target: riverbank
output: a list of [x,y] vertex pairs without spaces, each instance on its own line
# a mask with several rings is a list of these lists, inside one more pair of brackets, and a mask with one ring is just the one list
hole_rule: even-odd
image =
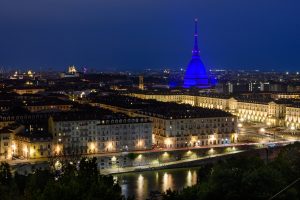
[[100,171],[100,173],[105,175],[114,174],[119,174],[133,172],[149,171],[154,170],[168,169],[177,168],[192,167],[197,166],[200,164],[211,162],[215,162],[221,159],[224,159],[232,156],[236,154],[239,154],[250,150],[239,150],[237,151],[220,154],[191,159],[182,160],[165,163],[162,164],[150,165],[139,166],[122,168],[108,169],[104,169]]
[[259,147],[248,149],[237,150],[225,153],[215,154],[207,156],[200,157],[188,159],[169,162],[161,164],[156,164],[130,167],[120,168],[106,169],[100,170],[100,173],[104,175],[110,175],[127,173],[134,172],[140,172],[156,170],[167,169],[181,168],[192,167],[196,167],[202,164],[211,163],[217,162],[217,161],[230,158],[230,157],[239,156],[249,156],[255,154],[259,156],[263,159],[272,159],[277,156],[277,154],[283,146],[278,146],[270,148],[263,147]]

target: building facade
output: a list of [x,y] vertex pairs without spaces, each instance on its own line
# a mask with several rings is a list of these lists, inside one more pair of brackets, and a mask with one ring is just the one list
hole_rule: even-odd
[[289,128],[290,126],[291,131],[295,131],[296,129],[300,129],[300,106],[298,105],[291,105],[286,107],[286,114],[285,118],[286,124]]
[[[212,108],[227,111],[237,116],[242,121],[256,122],[261,123],[265,123],[269,126],[283,126],[290,127],[292,123],[290,122],[296,120],[298,115],[299,115],[299,111],[296,106],[292,106],[291,102],[285,100],[286,96],[282,95],[278,96],[284,98],[279,100],[271,99],[266,100],[262,99],[244,99],[231,97],[224,95],[214,95],[200,94],[196,95],[178,94],[171,94],[137,93],[133,93],[129,95],[131,96],[144,99],[154,99],[158,101],[167,102],[186,103],[195,106],[206,108]],[[300,127],[295,125],[296,130]]]
[[46,132],[33,132],[35,133],[21,134],[17,134],[14,136],[13,145],[14,152],[13,155],[21,158],[30,159],[48,158],[48,157],[52,156],[52,136]]
[[49,118],[49,131],[53,136],[53,151],[57,154],[78,154],[101,153],[109,152],[130,151],[151,149],[152,145],[152,124],[148,119],[142,118],[131,118],[129,117],[125,118],[107,119],[96,116],[87,116],[84,118],[72,115],[67,115],[63,117],[59,116]]
[[[211,108],[204,108],[194,107],[187,104],[181,104],[166,102],[164,103],[160,102],[150,101],[128,97],[119,97],[111,97],[100,100],[96,103],[91,103],[95,106],[97,106],[112,110],[114,112],[121,112],[131,116],[146,117],[152,121],[153,125],[152,136],[154,144],[160,147],[167,148],[175,148],[192,147],[210,145],[229,144],[237,141],[236,128],[237,130],[237,117],[227,112],[226,112]],[[168,99],[163,101],[182,101],[182,96],[167,96]],[[193,101],[195,97],[190,96],[185,101]]]

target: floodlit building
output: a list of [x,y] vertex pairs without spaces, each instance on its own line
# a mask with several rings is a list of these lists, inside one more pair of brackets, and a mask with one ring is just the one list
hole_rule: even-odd
[[16,147],[14,143],[14,136],[24,130],[24,126],[22,126],[18,124],[11,124],[1,129],[0,130],[0,160],[3,160],[12,159],[12,156],[16,154]]
[[29,94],[34,94],[41,93],[45,92],[45,89],[40,87],[18,87],[12,90],[14,91],[14,92],[20,95]]
[[[297,108],[290,105],[293,105],[290,100],[286,99],[282,93],[279,97],[283,96],[283,99],[276,100],[271,98],[262,99],[258,98],[254,99],[248,98],[235,97],[231,97],[227,95],[205,94],[188,94],[184,93],[172,94],[164,93],[166,94],[158,93],[144,92],[142,93],[133,93],[129,95],[131,96],[144,99],[154,99],[158,101],[167,102],[185,103],[194,106],[217,109],[227,111],[239,117],[241,121],[257,122],[261,123],[265,123],[269,126],[286,126],[290,127],[292,123],[292,119],[294,120],[294,124],[296,124],[296,119],[299,114]],[[295,125],[295,128],[300,127]]]
[[285,115],[286,126],[290,128],[292,132],[293,131],[297,129],[300,129],[300,105],[298,104],[294,104],[286,107],[286,117]]
[[152,143],[152,124],[147,118],[135,117],[136,118],[129,117],[123,114],[115,114],[108,110],[102,109],[98,112],[71,112],[52,117],[49,118],[49,131],[53,136],[53,149],[55,154],[82,154],[97,153],[112,152],[127,151],[151,149]]
[[14,138],[13,142],[13,146],[15,149],[14,155],[23,158],[27,159],[31,159],[46,158],[51,156],[52,154],[52,135],[47,132],[46,130],[42,131],[35,131],[33,132],[29,130],[23,132],[15,135]]
[[166,102],[161,102],[150,100],[146,100],[125,96],[110,96],[104,98],[96,99],[93,104],[110,109],[115,112],[122,112],[132,116],[148,117],[153,123],[153,143],[161,147],[172,148],[191,147],[209,145],[226,144],[238,141],[237,140],[236,130],[237,124],[237,118],[229,113],[221,110],[196,107],[186,104],[181,104]]

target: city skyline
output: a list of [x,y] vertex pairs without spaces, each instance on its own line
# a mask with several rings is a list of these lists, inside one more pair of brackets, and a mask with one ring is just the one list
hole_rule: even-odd
[[185,68],[190,57],[193,30],[192,21],[196,16],[199,20],[199,46],[205,66],[209,69],[221,68],[232,69],[256,69],[270,71],[297,71],[300,62],[296,56],[300,49],[299,27],[297,8],[298,2],[294,1],[285,2],[273,1],[262,2],[254,1],[241,3],[234,0],[223,2],[200,2],[192,0],[187,3],[173,1],[171,6],[167,1],[154,2],[156,3],[131,1],[125,3],[116,1],[105,3],[92,0],[84,3],[80,1],[65,1],[39,2],[32,0],[16,5],[8,1],[4,1],[0,9],[0,22],[2,26],[0,54],[0,66],[24,69],[43,69],[52,68],[56,70],[64,70],[68,65],[73,65],[101,70],[137,70],[149,68],[157,69],[164,67],[174,68],[179,67]]
[[243,199],[247,200],[276,199],[300,200],[300,61],[297,56],[300,51],[300,23],[299,2],[295,0],[254,0],[250,1],[230,0],[191,0],[155,1],[143,0],[111,1],[88,0],[30,0],[18,2],[9,0],[1,0],[0,9],[0,199],[76,200],[87,199],[116,200],[182,200]]

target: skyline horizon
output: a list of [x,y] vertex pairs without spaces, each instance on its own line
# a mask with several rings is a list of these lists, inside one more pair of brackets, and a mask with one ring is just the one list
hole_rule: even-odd
[[[63,72],[67,71],[68,67],[72,66],[76,66],[77,71],[81,72],[85,68],[86,68],[88,73],[92,71],[93,72],[101,73],[102,72],[106,73],[113,72],[135,72],[156,71],[170,70],[173,71],[186,71],[186,66],[180,67],[172,67],[168,66],[162,67],[140,67],[139,69],[131,68],[118,67],[114,68],[107,67],[101,68],[93,67],[81,66],[72,64],[61,67],[50,67],[52,66],[46,67],[41,67],[37,68],[31,67],[25,67],[23,68],[19,67],[1,66],[0,64],[0,73],[5,72],[5,73],[12,72],[16,71],[25,72],[29,70],[36,72],[44,72],[48,71],[59,72]],[[263,67],[242,68],[234,67],[215,67],[211,68],[212,67],[206,67],[208,71],[223,71],[221,70],[228,71],[256,71],[263,72],[292,73],[300,73],[300,67],[299,70],[292,69],[294,70],[282,70],[270,69],[266,69]],[[41,69],[43,68],[44,70]]]
[[300,15],[296,8],[300,3],[296,1],[289,3],[268,0],[264,3],[257,0],[243,3],[237,0],[230,0],[226,2],[201,2],[193,0],[184,3],[179,0],[174,0],[171,7],[167,1],[153,2],[140,2],[136,0],[130,0],[126,3],[117,1],[103,3],[92,0],[84,2],[78,0],[42,1],[31,0],[16,5],[10,1],[5,1],[0,9],[0,22],[2,29],[0,40],[0,66],[16,66],[20,68],[30,68],[35,69],[51,67],[59,69],[70,64],[99,69],[104,68],[132,70],[143,68],[159,68],[163,66],[175,66],[186,67],[190,58],[193,42],[193,18],[199,18],[199,46],[201,53],[201,57],[205,66],[230,66],[235,69],[242,68],[252,69],[256,68],[279,71],[283,68],[289,71],[299,69],[300,63],[298,56],[300,49],[300,31],[298,19]]

